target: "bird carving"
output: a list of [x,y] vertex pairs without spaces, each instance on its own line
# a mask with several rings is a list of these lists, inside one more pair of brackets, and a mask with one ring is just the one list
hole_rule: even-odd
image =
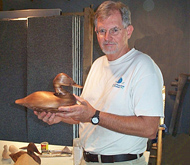
[[80,88],[82,88],[83,87],[75,83],[73,79],[66,74],[64,73],[60,73],[54,78],[53,83],[53,84],[55,92],[45,91],[38,91],[31,94],[21,99],[16,100],[15,103],[40,112],[44,111],[49,112],[59,112],[58,109],[59,106],[67,106],[76,104],[76,99],[73,94],[70,93],[66,90],[61,87],[66,86],[70,86]]
[[10,156],[14,162],[18,162],[17,161],[22,155],[27,154],[33,158],[33,160],[34,160],[39,164],[41,164],[41,160],[39,156],[38,156],[33,152],[35,152],[41,155],[41,154],[38,150],[34,143],[30,142],[32,143],[29,143],[27,147],[23,147],[22,149],[27,149],[27,152],[23,151],[18,151],[20,152],[10,154]]

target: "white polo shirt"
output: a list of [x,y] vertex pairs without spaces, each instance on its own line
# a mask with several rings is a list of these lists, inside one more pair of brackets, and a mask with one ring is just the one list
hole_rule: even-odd
[[[96,109],[101,111],[124,116],[164,116],[163,111],[162,91],[163,83],[163,78],[160,70],[158,67],[150,57],[133,48],[133,49],[115,61],[108,61],[107,56],[102,56],[95,61],[92,66],[88,76],[81,96],[85,99]],[[98,125],[93,125],[90,123],[80,123],[79,132],[82,144],[85,150],[91,153],[96,154],[108,155],[125,154],[129,153],[132,154],[137,154],[142,153],[146,150],[147,138],[138,137],[115,132],[102,127]]]

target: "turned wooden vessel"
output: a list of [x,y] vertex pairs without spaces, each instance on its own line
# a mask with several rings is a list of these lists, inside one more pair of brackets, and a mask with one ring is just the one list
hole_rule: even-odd
[[82,88],[83,87],[79,85],[74,82],[73,79],[66,74],[64,73],[60,73],[54,78],[53,83],[53,84],[55,92],[45,91],[38,91],[33,93],[29,95],[24,98],[16,100],[15,103],[40,112],[44,111],[49,112],[59,112],[58,109],[59,106],[67,106],[76,104],[76,98],[70,93],[61,87],[66,86],[70,86],[80,88]]

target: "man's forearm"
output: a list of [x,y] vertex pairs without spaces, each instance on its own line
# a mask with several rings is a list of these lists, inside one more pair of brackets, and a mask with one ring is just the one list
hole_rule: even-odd
[[137,136],[144,137],[152,139],[155,138],[158,129],[159,123],[159,121],[160,117],[138,116],[140,117],[134,116],[121,116],[103,112],[101,112],[100,115],[100,121],[99,125],[103,127],[111,130],[117,132],[125,134]]

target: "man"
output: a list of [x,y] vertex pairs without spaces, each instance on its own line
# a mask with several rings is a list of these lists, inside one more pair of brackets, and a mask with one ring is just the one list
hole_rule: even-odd
[[106,1],[100,5],[95,14],[95,30],[97,34],[97,38],[100,46],[105,55],[99,58],[93,63],[85,84],[81,97],[75,96],[80,104],[66,107],[58,107],[63,113],[52,114],[44,112],[40,114],[34,113],[41,119],[49,124],[57,123],[61,121],[72,124],[80,123],[79,132],[82,145],[84,149],[84,157],[87,164],[105,163],[130,164],[146,164],[142,154],[146,149],[147,139],[155,138],[159,124],[160,116],[163,116],[163,107],[162,94],[163,80],[162,75],[158,67],[150,57],[134,49],[130,49],[128,43],[133,31],[133,27],[131,24],[130,12],[127,6],[120,2]]

